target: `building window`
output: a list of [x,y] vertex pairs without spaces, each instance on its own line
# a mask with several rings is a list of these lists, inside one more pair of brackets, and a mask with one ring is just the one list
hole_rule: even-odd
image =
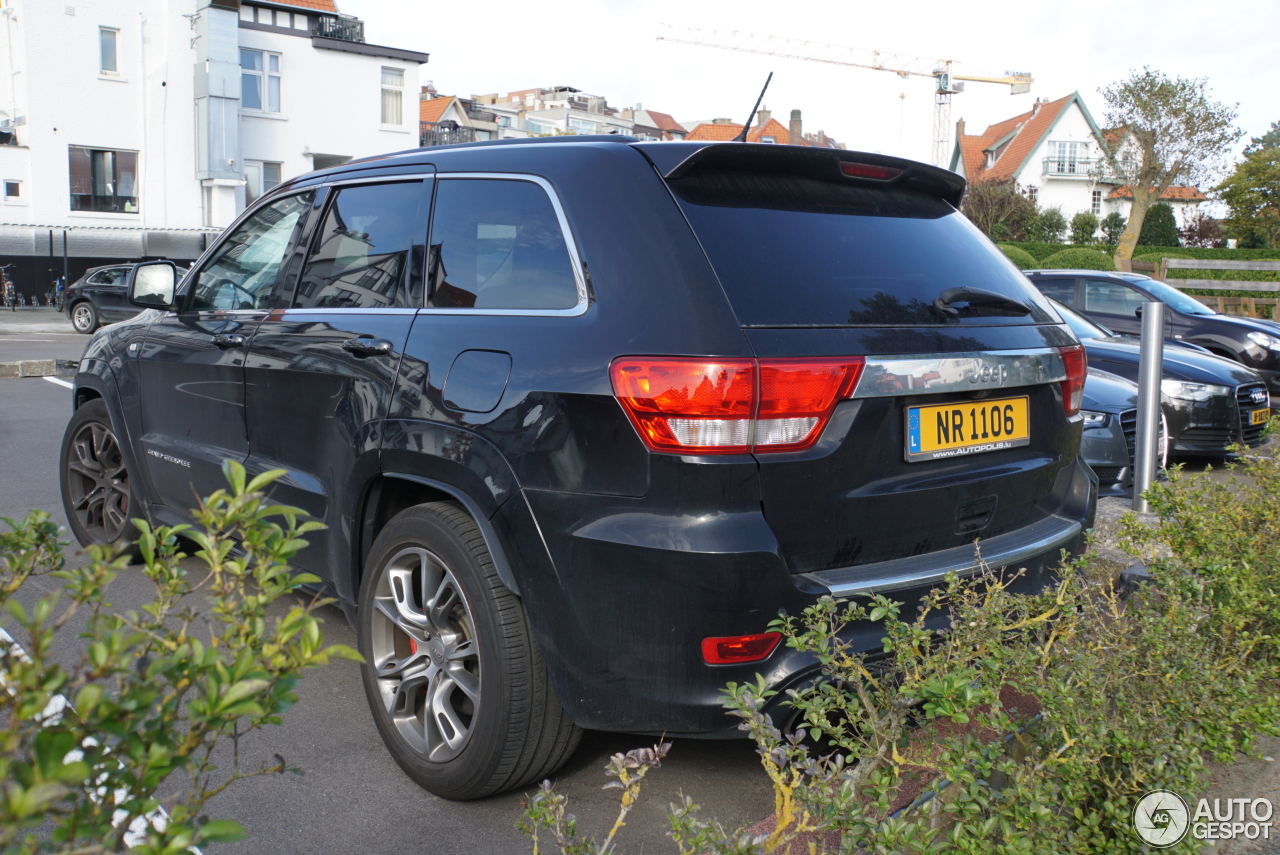
[[1034,186],[1027,187],[1027,197],[1033,204],[1038,202],[1038,187]]
[[1084,164],[1079,163],[1079,154],[1084,148],[1083,144],[1075,142],[1055,142],[1057,162],[1055,170],[1059,173],[1072,174],[1085,171]]
[[541,122],[527,119],[525,122],[525,128],[530,134],[537,135],[553,135],[555,130],[554,126]]
[[21,181],[15,180],[4,180],[4,201],[11,203],[21,201]]
[[381,121],[383,125],[403,125],[403,102],[404,70],[399,68],[381,67]]
[[281,182],[282,164],[278,163],[250,161],[246,161],[245,166],[246,188],[246,206],[250,205],[256,200],[271,190]]
[[242,108],[276,113],[280,112],[281,93],[280,70],[281,58],[279,54],[241,48],[240,52],[242,73]]
[[575,134],[594,135],[597,131],[597,127],[596,123],[579,119],[570,118],[568,121],[568,127],[571,132]]
[[75,211],[138,213],[137,180],[137,151],[97,150],[73,146],[69,148],[70,208]]
[[114,28],[99,27],[100,39],[100,71],[105,74],[115,74],[119,72],[117,43],[119,30]]
[[1093,190],[1091,196],[1091,207],[1092,213],[1096,216],[1100,216],[1102,207],[1102,191],[1098,190]]

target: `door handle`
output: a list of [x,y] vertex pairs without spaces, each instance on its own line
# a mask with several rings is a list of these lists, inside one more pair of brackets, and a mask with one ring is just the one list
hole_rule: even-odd
[[242,347],[246,344],[246,340],[243,335],[231,333],[222,333],[213,336],[212,340],[214,344],[221,348],[238,348]]
[[388,340],[369,338],[354,338],[343,341],[341,348],[359,357],[379,355],[389,355],[393,350],[393,344]]

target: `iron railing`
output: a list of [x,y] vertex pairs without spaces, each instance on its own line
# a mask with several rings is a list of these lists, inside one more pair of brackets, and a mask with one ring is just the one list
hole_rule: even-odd
[[361,43],[365,42],[363,21],[354,18],[327,16],[320,16],[315,19],[312,28],[312,36]]
[[476,138],[475,129],[471,127],[459,126],[452,122],[420,122],[420,145],[424,147],[474,142]]

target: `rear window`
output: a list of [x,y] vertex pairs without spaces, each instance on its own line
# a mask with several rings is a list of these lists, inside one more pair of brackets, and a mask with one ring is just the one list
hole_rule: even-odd
[[[907,189],[877,188],[854,182],[839,184],[798,175],[722,170],[704,170],[669,182],[744,326],[922,326],[1057,323],[1057,319],[1025,277],[970,222],[942,199]],[[933,303],[942,292],[960,285],[996,293],[1029,307],[1030,313],[999,302],[956,304],[957,314],[941,312]]]

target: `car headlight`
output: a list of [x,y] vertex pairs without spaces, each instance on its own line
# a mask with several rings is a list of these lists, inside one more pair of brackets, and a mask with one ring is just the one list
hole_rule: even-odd
[[1280,351],[1280,339],[1261,332],[1251,331],[1245,335],[1250,341],[1264,348],[1276,351]]
[[1108,414],[1105,413],[1081,410],[1080,413],[1083,418],[1083,426],[1086,428],[1097,428],[1105,426],[1108,420]]
[[1173,398],[1196,401],[1206,401],[1215,396],[1232,394],[1231,387],[1211,384],[1192,383],[1166,379],[1161,382],[1161,390],[1164,395]]

